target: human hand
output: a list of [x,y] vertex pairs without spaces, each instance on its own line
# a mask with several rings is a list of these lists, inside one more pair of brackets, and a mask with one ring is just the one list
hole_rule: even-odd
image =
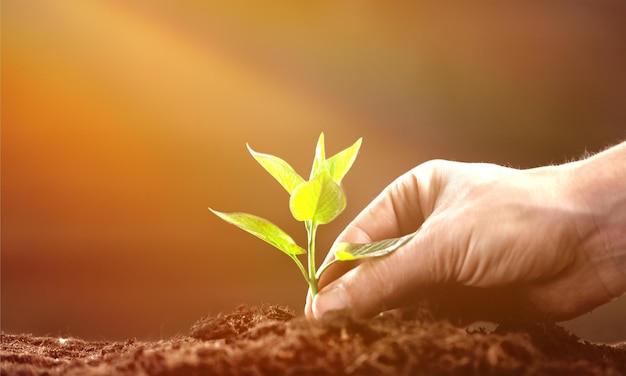
[[[548,314],[557,319],[567,319],[585,312],[622,294],[626,289],[626,191],[623,181],[615,178],[626,171],[626,147],[623,145],[584,161],[527,170],[518,170],[490,164],[470,164],[438,160],[424,163],[399,178],[389,186],[346,228],[336,241],[362,243],[404,235],[421,227],[419,233],[404,246],[387,256],[358,263],[339,263],[330,267],[320,281],[320,291],[314,300],[308,297],[305,314],[318,318],[327,310],[348,308],[357,316],[369,316],[381,311],[411,304],[422,298],[432,299],[467,319],[492,319],[508,315],[519,309]],[[327,263],[334,257],[330,253],[323,263]]]

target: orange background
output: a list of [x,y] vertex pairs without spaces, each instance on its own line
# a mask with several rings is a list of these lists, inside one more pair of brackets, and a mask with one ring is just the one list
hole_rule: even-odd
[[[195,320],[210,313],[227,312],[239,304],[278,303],[301,312],[307,287],[295,265],[281,253],[213,216],[207,209],[250,212],[271,219],[303,244],[305,230],[289,216],[286,193],[247,155],[246,141],[259,151],[282,156],[306,177],[318,134],[324,130],[331,155],[363,136],[362,153],[344,183],[349,207],[336,222],[319,229],[319,250],[325,250],[347,222],[393,179],[423,161],[435,158],[494,162],[523,168],[562,161],[624,139],[626,119],[626,7],[622,1],[547,1],[514,5],[497,2],[440,2],[436,5],[346,1],[261,3],[234,1],[62,1],[4,0],[2,12],[2,330],[101,339],[158,338],[186,332]],[[571,324],[588,339],[626,340],[623,299]]]

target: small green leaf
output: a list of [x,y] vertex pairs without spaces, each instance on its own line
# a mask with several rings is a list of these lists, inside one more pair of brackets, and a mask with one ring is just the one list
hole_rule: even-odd
[[286,189],[290,195],[297,186],[305,182],[305,181],[287,162],[280,158],[269,154],[255,152],[248,144],[246,144],[248,149],[251,154],[257,161],[262,166]]
[[362,138],[359,138],[353,145],[343,150],[327,160],[326,162],[328,170],[331,176],[336,182],[340,184],[343,178],[352,166],[356,158],[362,142]]
[[215,214],[225,221],[234,225],[264,241],[270,244],[288,255],[295,255],[307,253],[306,251],[295,243],[295,242],[290,236],[277,226],[267,220],[257,216],[245,213],[224,213],[208,208]]
[[345,209],[346,203],[345,195],[342,189],[330,176],[327,172],[323,171],[311,180],[302,184],[296,188],[290,198],[290,207],[292,214],[296,220],[303,221],[309,220],[318,224],[326,224],[333,220]]
[[387,239],[365,244],[359,244],[340,242],[331,250],[334,252],[336,259],[344,261],[373,257],[377,257],[382,256],[394,251],[403,245],[416,235],[418,231],[398,238]]
[[309,180],[312,180],[315,176],[319,174],[320,171],[324,166],[326,159],[325,154],[325,150],[324,133],[322,132],[319,137],[316,147],[315,155],[310,175]]

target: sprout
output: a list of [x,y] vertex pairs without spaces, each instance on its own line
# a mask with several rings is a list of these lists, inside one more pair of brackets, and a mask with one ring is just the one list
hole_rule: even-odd
[[[248,150],[261,166],[273,176],[290,195],[289,205],[292,215],[295,219],[304,223],[307,232],[308,244],[306,250],[298,245],[290,236],[277,226],[266,219],[246,213],[224,213],[208,208],[225,221],[238,227],[273,246],[292,258],[299,268],[310,287],[313,297],[317,294],[319,277],[331,264],[341,261],[383,256],[397,249],[413,237],[415,233],[392,239],[388,239],[365,244],[337,243],[332,250],[335,256],[334,260],[326,265],[316,273],[315,256],[315,239],[318,226],[329,223],[339,216],[346,207],[346,196],[340,184],[355,161],[362,142],[362,137],[346,149],[327,159],[325,155],[324,134],[321,133],[317,143],[315,155],[309,179],[305,180],[284,160],[273,155],[255,152],[248,144]],[[304,268],[303,264],[297,256],[302,254],[308,254],[308,269]]]

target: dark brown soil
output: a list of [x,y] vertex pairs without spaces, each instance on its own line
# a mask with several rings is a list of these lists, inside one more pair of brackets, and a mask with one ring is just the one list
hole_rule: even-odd
[[481,330],[469,331],[452,325],[447,321],[433,318],[429,310],[415,309],[399,314],[384,314],[368,320],[357,320],[342,312],[332,312],[319,322],[296,316],[287,308],[266,305],[259,307],[240,306],[233,313],[201,319],[192,326],[190,334],[156,342],[128,340],[124,342],[90,342],[75,338],[42,337],[1,333],[1,375],[323,375],[626,375],[626,344],[612,346],[592,344],[579,340],[554,324],[543,322],[527,322],[514,325],[501,325],[493,331]]

